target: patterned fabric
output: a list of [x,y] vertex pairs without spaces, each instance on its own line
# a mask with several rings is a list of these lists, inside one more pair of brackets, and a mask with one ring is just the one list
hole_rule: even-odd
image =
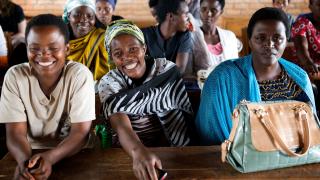
[[[250,55],[240,58],[224,62],[215,68],[206,81],[201,96],[201,100],[195,123],[201,140],[203,144],[219,144],[229,137],[230,132],[232,128],[232,122],[231,115],[233,110],[240,101],[245,99],[245,100],[253,102],[258,102],[262,101],[259,87],[252,64],[252,56]],[[310,102],[315,110],[315,104],[314,97],[310,81],[306,72],[296,65],[281,58],[280,57],[279,62],[290,78],[306,93],[308,102]]]
[[103,42],[104,38],[104,30],[103,30],[99,28],[98,29],[94,28],[93,30],[89,32],[86,36],[78,38],[78,39],[71,40],[69,41],[70,47],[70,52],[68,56],[67,57],[68,60],[79,62],[85,65],[90,69],[93,74],[94,78],[94,80],[98,80],[104,75],[111,70],[115,68],[114,64],[110,61],[108,61],[108,54],[105,49],[104,46]]
[[81,6],[86,6],[90,8],[95,12],[95,4],[93,0],[67,0],[66,4],[65,4],[64,8],[63,17],[62,15],[63,20],[65,23],[69,23],[68,16],[69,13],[74,9]]
[[285,71],[282,71],[279,77],[275,80],[267,80],[259,82],[257,83],[259,83],[261,98],[262,101],[266,101],[287,100],[293,100],[308,101],[307,97],[300,87],[291,79]]
[[112,114],[120,112],[128,115],[134,130],[138,134],[139,138],[144,139],[147,137],[138,132],[142,130],[144,134],[151,137],[152,131],[158,134],[160,126],[171,146],[186,146],[190,141],[190,135],[189,129],[193,113],[191,107],[184,85],[177,68],[173,63],[164,59],[157,59],[153,61],[152,59],[146,59],[146,63],[152,63],[150,67],[149,65],[147,77],[143,80],[142,86],[136,83],[117,69],[111,71],[101,79],[99,86],[99,92],[100,98],[103,103],[103,111],[107,120]]
[[117,36],[121,34],[128,34],[132,35],[138,39],[142,44],[145,44],[145,40],[142,32],[137,26],[130,21],[124,19],[122,20],[118,20],[111,23],[107,28],[105,35],[105,46],[109,54],[110,54],[110,45],[112,40]]
[[297,36],[301,36],[306,37],[306,38],[308,42],[308,49],[311,57],[316,64],[320,64],[320,31],[316,29],[313,23],[313,18],[311,13],[309,14],[299,16],[295,23],[294,24],[291,31],[291,38],[293,38]]

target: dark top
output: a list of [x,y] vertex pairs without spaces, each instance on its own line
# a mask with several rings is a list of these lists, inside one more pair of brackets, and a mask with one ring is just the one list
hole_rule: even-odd
[[142,29],[147,46],[147,55],[148,55],[154,58],[165,58],[173,62],[176,62],[177,53],[187,53],[191,52],[192,48],[192,44],[191,33],[188,31],[182,32],[178,32],[172,37],[170,39],[164,40],[162,35],[161,34],[160,29],[160,25],[156,26],[155,26],[144,28]]
[[4,31],[13,32],[15,35],[18,31],[18,25],[21,21],[25,19],[25,16],[22,8],[18,5],[14,3],[12,3],[13,5],[13,12],[8,16],[3,17],[3,16],[0,15],[0,24],[3,30]]
[[304,102],[308,102],[308,97],[300,87],[294,82],[292,78],[289,77],[287,73],[283,70],[282,71],[279,77],[275,80],[267,80],[259,82],[260,92],[262,101],[266,101],[287,100],[295,100]]
[[[104,24],[99,21],[97,17],[96,20],[95,27],[105,29],[106,28]],[[120,20],[121,19],[125,19],[121,16],[116,15],[112,15],[112,17],[111,21]]]

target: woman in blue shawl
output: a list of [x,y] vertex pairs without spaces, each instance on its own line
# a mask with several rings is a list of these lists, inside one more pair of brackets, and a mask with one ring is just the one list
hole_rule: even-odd
[[227,61],[218,66],[209,76],[205,83],[202,94],[199,110],[196,119],[196,126],[202,143],[207,145],[216,144],[220,144],[227,139],[232,128],[232,118],[231,120],[232,111],[241,100],[245,100],[253,102],[276,100],[297,100],[311,103],[315,111],[315,102],[310,81],[306,72],[296,65],[281,58],[286,45],[290,30],[287,18],[283,11],[273,8],[263,8],[254,13],[249,22],[247,32],[249,40],[249,45],[253,54],[240,58]]

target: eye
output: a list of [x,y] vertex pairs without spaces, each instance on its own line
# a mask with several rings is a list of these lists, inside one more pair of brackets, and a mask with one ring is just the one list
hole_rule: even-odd
[[120,51],[116,51],[112,53],[112,56],[115,58],[120,58],[121,56],[121,52]]
[[50,47],[49,49],[50,51],[55,52],[59,50],[59,48],[57,47]]
[[262,35],[259,35],[255,37],[255,41],[256,40],[259,42],[263,42],[266,38],[266,37]]
[[140,49],[137,47],[131,47],[129,50],[130,53],[134,53],[138,51]]
[[35,52],[39,52],[40,50],[40,48],[36,47],[29,47],[29,51],[34,53]]
[[207,7],[203,7],[202,6],[201,11],[204,12],[208,11],[208,8]]

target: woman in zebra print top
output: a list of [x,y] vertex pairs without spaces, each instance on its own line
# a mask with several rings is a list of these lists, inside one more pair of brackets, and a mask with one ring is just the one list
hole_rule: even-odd
[[122,146],[133,159],[133,169],[137,178],[142,179],[157,179],[155,168],[162,169],[161,162],[157,156],[148,150],[145,146],[184,146],[190,143],[191,139],[190,125],[193,124],[192,117],[193,116],[192,109],[179,72],[175,64],[164,59],[155,59],[145,57],[146,47],[143,35],[141,31],[137,26],[126,20],[119,20],[110,25],[106,32],[105,44],[110,56],[117,68],[111,71],[100,80],[99,87],[99,93],[101,101],[103,104],[103,110],[106,118],[118,135],[119,141]]

